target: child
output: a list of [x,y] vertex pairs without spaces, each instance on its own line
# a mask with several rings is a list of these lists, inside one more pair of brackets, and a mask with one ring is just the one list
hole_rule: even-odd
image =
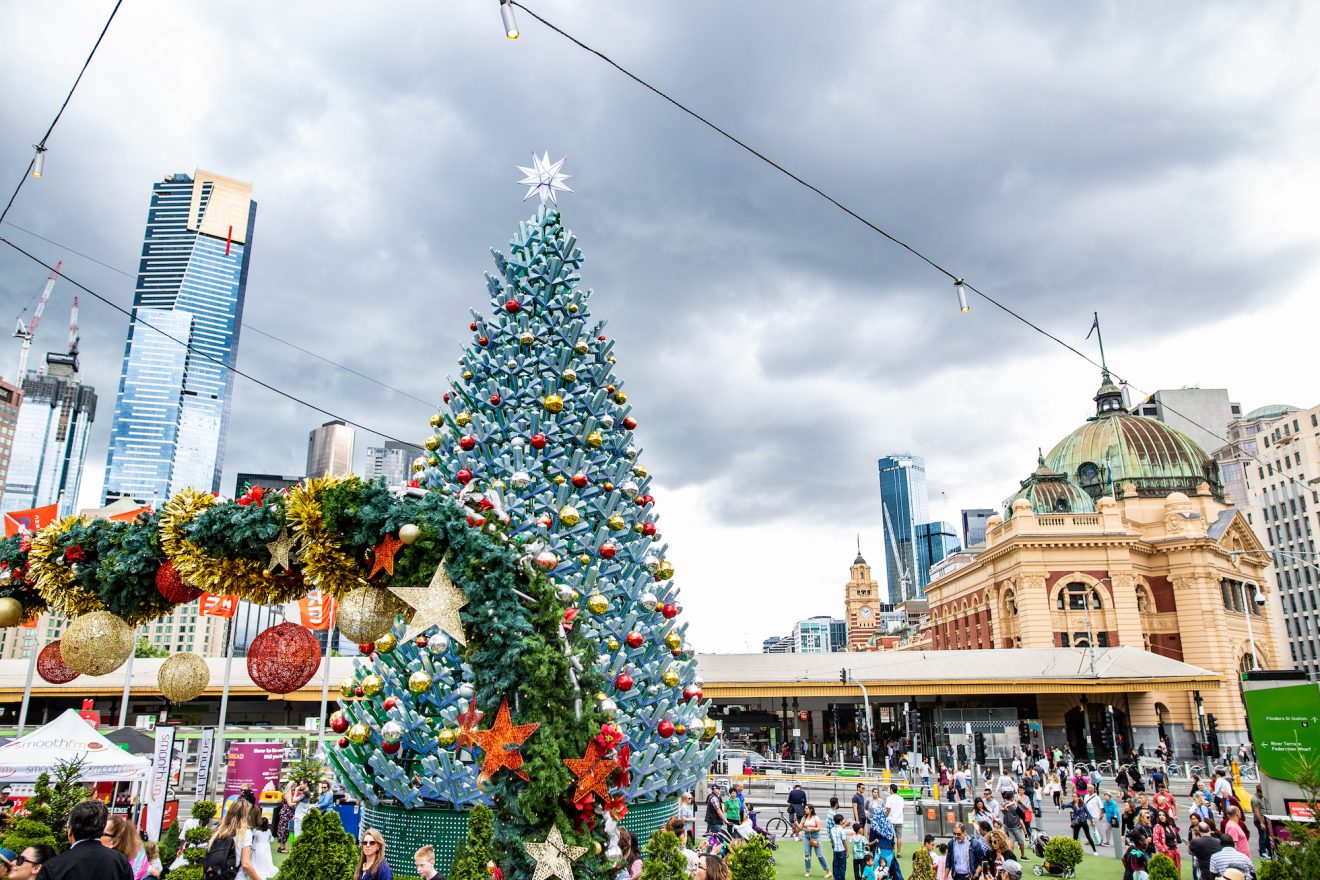
[[865,854],[863,861],[862,880],[876,880],[874,860],[874,856],[869,852]]
[[148,868],[149,876],[154,877],[160,877],[162,873],[162,865],[159,856],[158,843],[150,841],[143,844],[148,861]]
[[947,880],[946,864],[948,848],[946,843],[941,843],[936,846],[936,851],[939,855],[935,860],[936,872],[936,880]]
[[853,833],[849,840],[853,865],[854,880],[862,880],[865,861],[868,854],[866,837],[862,833],[862,825],[855,822],[852,826]]
[[830,828],[830,836],[832,848],[832,874],[833,880],[846,880],[847,835],[842,814],[834,814],[833,823]]

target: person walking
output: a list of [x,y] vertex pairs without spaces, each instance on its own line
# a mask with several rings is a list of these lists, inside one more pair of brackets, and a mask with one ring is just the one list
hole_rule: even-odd
[[42,880],[132,880],[132,871],[129,861],[120,853],[101,842],[109,817],[106,805],[98,800],[88,800],[76,805],[70,810],[67,821],[67,832],[70,848],[46,862],[41,869]]
[[830,839],[833,853],[832,868],[833,880],[846,880],[847,842],[846,830],[843,816],[835,814],[830,829]]
[[252,862],[259,875],[266,880],[272,880],[279,871],[273,862],[272,849],[272,827],[267,817],[261,816],[252,830]]
[[1120,815],[1117,802],[1111,792],[1104,792],[1102,800],[1103,810],[1101,827],[1102,833],[1101,846],[1108,846],[1112,844],[1115,858],[1121,857],[1121,836],[1118,832],[1120,821]]
[[300,797],[296,782],[290,781],[284,789],[280,806],[278,811],[274,837],[279,841],[278,852],[285,853],[288,839],[292,831],[294,817]]
[[209,841],[206,855],[203,862],[204,871],[218,874],[227,864],[237,866],[237,873],[228,875],[241,880],[263,880],[252,861],[252,835],[253,821],[258,809],[241,797],[232,803]]
[[717,835],[723,831],[727,823],[723,800],[721,796],[721,790],[719,784],[713,784],[710,789],[706,803],[706,807],[704,819],[706,826],[706,832],[708,836]]
[[1027,820],[1026,808],[1019,802],[1015,793],[1011,792],[1005,795],[1005,799],[1001,809],[1001,820],[1003,831],[1010,844],[1010,855],[1012,844],[1016,844],[1020,860],[1026,860]]
[[1077,840],[1080,834],[1084,833],[1088,844],[1094,853],[1098,851],[1091,832],[1091,816],[1090,812],[1079,794],[1074,793],[1069,812],[1069,816],[1073,839]]
[[1175,820],[1162,808],[1157,814],[1153,830],[1156,850],[1172,859],[1181,872],[1181,857],[1180,846],[1182,842]]
[[885,811],[894,831],[894,846],[896,855],[901,855],[902,847],[902,833],[904,821],[904,810],[905,802],[899,793],[898,785],[891,783],[890,788],[890,793],[885,802]]
[[129,860],[134,880],[143,880],[148,876],[150,868],[149,862],[141,837],[129,819],[125,815],[115,814],[110,816],[102,837],[102,843],[118,851]]
[[831,867],[826,861],[821,850],[821,819],[817,816],[814,806],[808,803],[804,805],[804,815],[801,822],[804,856],[804,877],[811,877],[811,857],[814,850],[823,872],[828,873]]
[[1196,824],[1188,844],[1189,853],[1194,860],[1194,880],[1213,880],[1214,875],[1210,873],[1210,859],[1222,849],[1223,845],[1217,834],[1213,833],[1210,826],[1207,822],[1202,821]]
[[1241,810],[1235,806],[1230,806],[1223,821],[1221,831],[1232,839],[1234,848],[1250,859],[1249,833],[1243,820]]
[[865,793],[865,784],[858,782],[855,787],[855,790],[851,798],[851,805],[852,813],[851,824],[861,824],[864,828],[867,823],[867,799]]
[[804,815],[807,798],[806,793],[800,783],[795,783],[787,798],[788,810],[792,826],[792,831],[795,838],[801,834],[801,823]]
[[375,829],[369,828],[364,831],[360,847],[361,856],[352,880],[393,880],[392,870],[386,858],[385,843],[382,833]]
[[945,875],[948,880],[970,880],[978,871],[980,864],[988,858],[990,854],[988,846],[978,839],[971,838],[966,833],[963,823],[959,822],[954,824],[953,837],[948,846],[945,856]]
[[435,852],[433,846],[425,845],[417,850],[414,857],[416,871],[421,880],[445,880],[435,867]]

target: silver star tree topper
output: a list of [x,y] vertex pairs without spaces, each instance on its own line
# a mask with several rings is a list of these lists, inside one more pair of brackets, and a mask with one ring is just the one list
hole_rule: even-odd
[[529,186],[524,201],[538,194],[543,205],[547,200],[557,204],[556,191],[573,192],[571,188],[564,183],[571,175],[563,174],[560,170],[566,160],[562,158],[554,163],[549,162],[547,150],[542,156],[538,157],[533,153],[533,167],[518,166],[518,170],[527,175],[517,183]]

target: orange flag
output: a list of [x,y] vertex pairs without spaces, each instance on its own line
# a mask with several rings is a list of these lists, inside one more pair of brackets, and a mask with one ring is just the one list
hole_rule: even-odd
[[238,597],[209,593],[203,593],[199,600],[199,615],[204,616],[217,616],[227,618],[232,618],[236,612],[238,601]]
[[4,521],[5,536],[10,537],[22,531],[29,532],[36,532],[58,519],[58,505],[53,504],[44,507],[10,512],[3,515]]
[[298,602],[302,626],[309,630],[326,630],[331,628],[336,611],[336,600],[318,590],[314,590]]

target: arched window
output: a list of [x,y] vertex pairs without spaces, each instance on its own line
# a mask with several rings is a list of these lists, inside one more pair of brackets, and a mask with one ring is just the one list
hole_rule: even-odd
[[1060,610],[1071,611],[1085,611],[1089,600],[1091,609],[1100,610],[1104,607],[1099,592],[1089,585],[1081,582],[1071,582],[1059,591],[1055,606]]

